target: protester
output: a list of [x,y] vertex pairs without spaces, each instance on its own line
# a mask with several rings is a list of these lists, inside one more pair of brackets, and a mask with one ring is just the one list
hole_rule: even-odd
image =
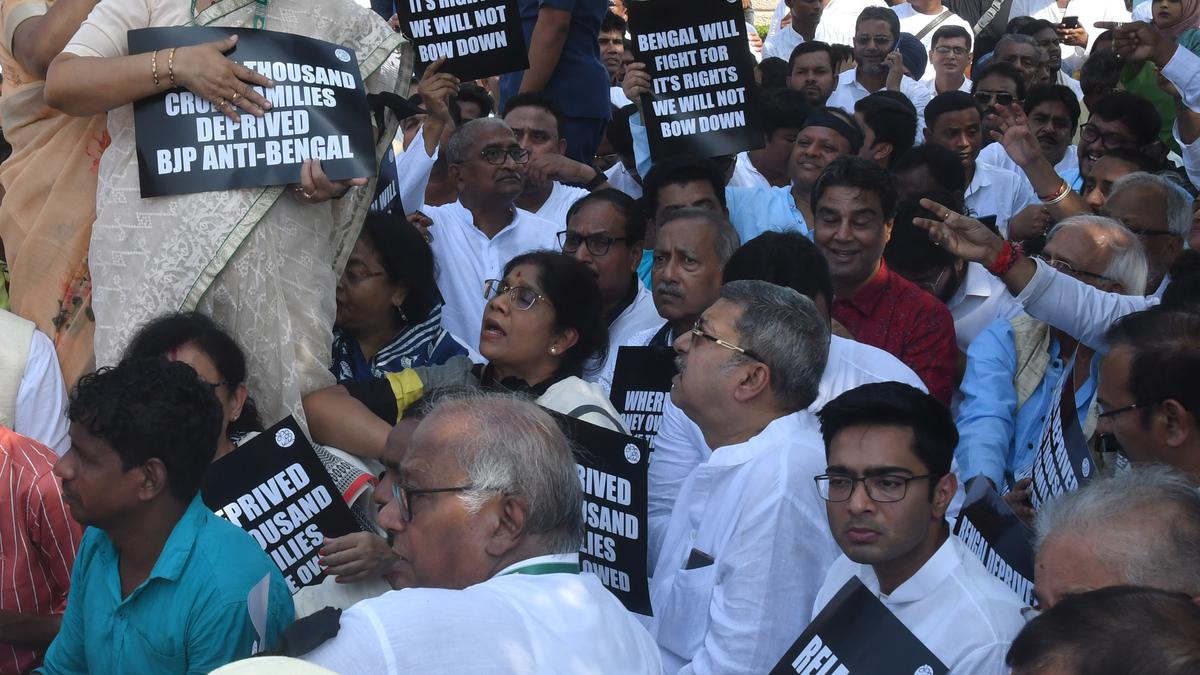
[[0,20],[4,38],[0,43],[0,67],[4,74],[0,95],[0,115],[3,119],[3,135],[12,152],[0,165],[0,186],[4,194],[0,206],[0,238],[8,271],[9,310],[35,323],[39,331],[50,337],[69,386],[79,377],[94,368],[93,337],[96,322],[90,317],[91,289],[86,259],[96,207],[96,164],[109,142],[103,114],[74,117],[49,107],[43,95],[47,69],[96,4],[80,1],[49,12],[49,3],[6,1]]
[[958,435],[947,408],[934,398],[907,385],[891,382],[859,386],[832,400],[818,412],[828,465],[815,479],[819,494],[826,500],[829,527],[843,554],[830,567],[813,608],[816,615],[848,580],[857,577],[953,674],[1007,673],[1001,656],[1024,624],[1019,597],[989,571],[960,538],[951,534],[945,515],[958,486],[950,465]]
[[[166,310],[197,309],[228,325],[236,325],[250,360],[250,378],[266,414],[277,419],[291,413],[304,424],[300,396],[334,381],[327,364],[335,312],[334,290],[340,269],[337,248],[350,245],[373,194],[361,189],[367,178],[331,182],[316,159],[304,162],[298,185],[248,188],[141,199],[132,102],[181,85],[231,120],[264,114],[266,77],[222,56],[236,45],[237,37],[188,46],[146,54],[128,55],[128,29],[186,25],[194,20],[186,3],[115,3],[100,5],[51,64],[43,93],[48,104],[72,115],[92,115],[108,110],[108,132],[113,141],[100,160],[97,211],[88,257],[93,286],[96,359],[98,365],[114,364],[135,327]],[[372,11],[347,0],[322,0],[299,3],[283,0],[266,7],[265,23],[270,30],[332,41],[354,51],[360,63],[381,64],[364,82],[369,92],[397,91],[400,59],[394,51],[403,39]],[[237,11],[206,13],[197,24],[250,28],[257,12],[247,4]],[[382,128],[382,143],[390,143],[395,121]],[[194,12],[204,12],[212,2],[199,0]]]
[[1049,502],[1037,513],[1037,556],[1035,568],[1035,589],[1042,608],[1050,609],[1069,596],[1111,586],[1138,585],[1200,597],[1200,576],[1193,563],[1200,527],[1200,499],[1193,478],[1161,465],[1139,465],[1130,470],[1097,477],[1079,489]]
[[786,5],[789,11],[790,21],[789,25],[768,36],[763,47],[763,58],[775,57],[787,60],[794,52],[795,48],[801,44],[816,41],[816,32],[821,19],[824,4],[819,0],[782,0],[781,4]]
[[[895,12],[885,7],[868,7],[859,14],[855,22],[854,53],[856,67],[841,74],[838,79],[838,85],[828,102],[829,107],[838,107],[852,114],[855,102],[867,95],[884,89],[889,71],[888,60],[893,52],[900,33],[900,24]],[[926,105],[931,97],[929,91],[912,78],[903,75],[899,90],[913,103],[920,121]]]
[[88,527],[77,553],[61,628],[45,657],[45,672],[205,672],[272,645],[293,616],[292,600],[279,569],[246,532],[209,511],[198,494],[205,470],[217,449],[222,417],[218,399],[191,367],[156,359],[126,361],[82,378],[71,396],[72,450],[55,465],[54,472],[62,481],[63,497],[76,521]]
[[962,200],[967,184],[965,171],[958,155],[952,151],[938,145],[924,144],[915,147],[898,159],[891,172],[897,186],[898,196],[902,199],[915,199],[928,192],[938,191],[954,194],[956,203]]
[[[1064,69],[1073,72],[1079,68],[1096,38],[1104,28],[1103,22],[1124,22],[1130,19],[1129,9],[1120,0],[1099,0],[1078,6],[1060,5],[1054,0],[1013,0],[1009,17],[1025,16],[1046,20],[1054,25],[1064,49],[1062,58]],[[1066,19],[1074,19],[1069,24]]]
[[1161,127],[1161,118],[1151,104],[1143,99],[1127,92],[1115,92],[1103,97],[1093,106],[1089,106],[1090,116],[1088,122],[1081,126],[1078,148],[1080,173],[1085,177],[1089,174],[1094,163],[1108,151],[1117,148],[1146,149],[1157,140]]
[[1114,183],[1123,176],[1136,172],[1144,172],[1151,173],[1158,169],[1158,162],[1137,149],[1119,148],[1107,150],[1104,155],[1095,161],[1092,166],[1090,175],[1083,179],[1079,192],[1085,203],[1093,213],[1103,213],[1106,202]]
[[971,87],[971,93],[982,108],[983,144],[986,145],[996,140],[993,133],[1000,133],[1001,113],[1015,103],[1022,104],[1026,94],[1024,79],[1016,68],[1007,63],[990,63],[985,67],[973,72],[974,78]]
[[670,398],[700,429],[713,454],[686,478],[671,514],[650,585],[654,617],[648,625],[662,652],[665,673],[759,673],[769,670],[805,626],[818,579],[833,558],[833,548],[819,512],[819,499],[807,480],[820,467],[819,438],[799,423],[797,413],[812,403],[828,352],[829,328],[811,301],[794,291],[758,281],[739,281],[722,286],[720,299],[707,309],[690,332],[675,338],[680,373],[675,379]]
[[464,123],[461,111],[465,106],[458,104],[457,92],[464,87],[454,75],[441,71],[446,59],[439,59],[426,68],[418,84],[418,92],[407,99],[411,113],[401,121],[404,150],[396,156],[396,175],[401,206],[407,214],[426,206],[438,206],[457,201],[457,187],[449,176],[449,164],[446,159],[446,149],[451,135],[457,127]]
[[[941,0],[911,0],[892,5],[891,9],[896,13],[900,23],[900,31],[912,35],[924,46],[927,53],[932,56],[936,40],[936,32],[943,28],[956,27],[969,34],[973,27],[951,10],[943,6]],[[927,69],[922,77],[914,78],[920,81],[930,81],[935,78],[932,69]],[[967,53],[970,48],[968,39]]]
[[856,102],[854,108],[855,119],[864,132],[864,140],[859,156],[879,164],[886,168],[892,167],[898,159],[913,147],[918,123],[915,111],[907,100],[895,92],[884,91],[872,94]]
[[1166,273],[1185,246],[1192,224],[1190,196],[1174,182],[1162,177],[1140,172],[1126,175],[1115,181],[1104,205],[1104,213],[1120,220],[1139,238],[1146,250],[1149,266],[1146,291],[1160,298],[1167,284]]
[[799,91],[804,95],[810,107],[814,109],[825,105],[837,84],[837,74],[835,57],[830,46],[822,42],[813,41],[798,45],[792,52],[789,59],[789,73],[787,83],[788,88]]
[[789,160],[803,121],[810,113],[805,94],[789,89],[767,89],[759,93],[759,105],[765,143],[762,148],[745,151],[738,153],[733,175],[729,182],[729,187],[749,187],[754,188],[785,187],[790,185]]
[[947,403],[951,398],[955,342],[952,316],[945,306],[889,269],[881,258],[891,231],[896,203],[896,191],[891,179],[882,168],[858,158],[844,158],[833,161],[813,186],[816,216],[813,238],[829,264],[835,296],[831,313],[857,340],[888,351],[915,371],[935,397]]
[[598,42],[601,61],[609,75],[610,85],[619,86],[624,73],[624,39],[627,29],[626,20],[608,10],[604,16],[600,25]]
[[439,403],[417,427],[401,460],[392,499],[380,515],[412,586],[357,604],[342,614],[336,636],[305,656],[305,661],[346,673],[407,671],[528,673],[603,672],[656,675],[663,669],[653,640],[619,601],[590,573],[580,573],[578,555],[582,537],[582,495],[570,444],[551,417],[533,404],[497,394],[480,394]]
[[[1081,102],[1083,98],[1083,93],[1080,82],[1062,69],[1062,52],[1060,38],[1054,24],[1043,19],[1031,19],[1014,31],[1034,38],[1037,44],[1047,55],[1047,67],[1050,78],[1050,83],[1068,88],[1075,97],[1077,102]],[[1018,17],[1023,20],[1028,17]]]
[[972,51],[972,32],[955,25],[947,25],[938,28],[933,32],[929,54],[931,67],[927,72],[928,77],[924,81],[931,97],[950,91],[970,91],[972,83],[964,74],[971,61]]
[[458,116],[462,123],[491,116],[495,108],[495,104],[487,90],[472,82],[465,82],[458,85],[457,92],[455,98],[455,104],[458,110]]
[[640,199],[643,194],[643,177],[638,173],[632,137],[629,127],[629,119],[637,110],[636,106],[631,105],[613,111],[613,118],[606,130],[606,136],[618,160],[610,169],[605,172],[609,185],[635,199]]
[[0,309],[0,426],[5,426],[52,449],[59,455],[65,454],[70,446],[66,414],[67,394],[53,345],[48,337],[35,327],[34,322]]
[[0,651],[4,656],[0,672],[7,674],[27,673],[40,664],[46,650],[59,630],[70,584],[71,570],[82,533],[80,525],[69,515],[63,500],[61,483],[52,471],[58,457],[53,450],[0,424],[0,485],[6,486],[0,501],[0,516],[5,524],[0,540],[4,554],[0,568],[4,578],[0,585],[0,616],[4,617],[0,631]]
[[[1056,173],[1071,186],[1079,182],[1079,168],[1078,149],[1070,143],[1076,133],[1080,112],[1078,100],[1069,89],[1060,85],[1040,85],[1029,89],[1021,106],[1028,117],[1029,126],[1047,162],[1053,165]],[[978,156],[978,161],[1014,172],[1024,178],[1019,166],[1014,162],[1000,143],[992,143],[985,146]]]
[[416,229],[385,215],[369,214],[337,286],[337,313],[334,326],[333,357],[332,369],[338,381],[364,380],[416,366],[437,365],[456,355],[467,353],[467,348],[442,327],[442,304],[438,298],[432,250]]
[[1006,63],[1016,68],[1023,78],[1023,85],[1027,91],[1038,84],[1045,84],[1044,80],[1045,71],[1042,66],[1049,60],[1045,53],[1037,44],[1036,40],[1026,35],[1011,33],[1007,33],[999,39],[992,53],[992,58],[989,63]]
[[705,208],[728,217],[725,186],[729,175],[722,173],[717,163],[711,160],[694,160],[688,157],[665,161],[646,174],[642,204],[647,224],[643,255],[638,274],[643,283],[653,290],[651,278],[653,256],[658,226],[674,211],[689,207]]

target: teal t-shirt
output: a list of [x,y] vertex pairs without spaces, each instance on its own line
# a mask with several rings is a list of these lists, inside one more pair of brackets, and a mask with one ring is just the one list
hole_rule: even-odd
[[73,568],[66,610],[59,634],[48,650],[41,673],[204,673],[273,645],[282,631],[295,619],[290,591],[276,566],[247,533],[212,513],[197,495],[173,529],[149,577],[126,598],[122,598],[117,553],[106,532],[97,528],[86,529]]

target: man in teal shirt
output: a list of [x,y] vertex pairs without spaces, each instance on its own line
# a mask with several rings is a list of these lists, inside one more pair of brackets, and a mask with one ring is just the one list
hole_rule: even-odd
[[42,668],[44,673],[205,673],[270,646],[295,616],[290,594],[278,569],[248,534],[209,511],[197,495],[204,473],[214,456],[224,414],[212,388],[185,364],[158,359],[128,361],[80,379],[69,406],[71,449],[53,469],[63,482],[63,498],[75,519],[88,527],[77,554],[61,630],[49,649]]

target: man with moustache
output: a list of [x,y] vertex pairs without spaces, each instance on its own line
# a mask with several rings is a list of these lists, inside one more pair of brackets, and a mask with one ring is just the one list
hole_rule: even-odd
[[824,473],[815,477],[819,493],[826,501],[829,527],[843,554],[828,571],[814,606],[814,615],[852,578],[856,577],[955,675],[1008,674],[1003,655],[1024,624],[1021,600],[980,562],[979,558],[949,529],[945,514],[958,485],[950,464],[958,435],[947,407],[933,398],[906,384],[887,382],[862,385],[827,403],[818,414],[828,463]]
[[450,179],[456,183],[459,197],[455,203],[424,209],[430,220],[431,244],[436,262],[436,281],[444,300],[443,326],[474,350],[478,350],[483,308],[478,296],[485,280],[502,277],[503,265],[517,255],[533,250],[555,248],[557,228],[551,223],[515,206],[515,201],[522,193],[524,182],[520,167],[529,161],[530,151],[521,147],[510,128],[502,121],[492,118],[473,120],[456,129],[446,148]]
[[[1078,150],[1071,142],[1075,135],[1080,113],[1078,100],[1068,87],[1060,85],[1039,85],[1028,90],[1022,108],[1027,116],[1029,129],[1036,139],[1046,161],[1052,164],[1056,173],[1070,184],[1076,184],[1079,178]],[[1020,174],[1020,168],[1011,158],[1000,143],[987,144],[980,153],[977,161],[1001,168]]]
[[[888,57],[893,52],[900,33],[899,19],[891,9],[886,7],[866,7],[859,15],[855,24],[854,55],[857,67],[842,73],[838,79],[838,85],[828,102],[829,107],[838,107],[853,115],[854,103],[870,94],[885,89],[889,72]],[[902,76],[900,91],[914,104],[920,122],[925,107],[931,98],[930,91],[908,76]]]
[[787,88],[803,93],[811,109],[825,106],[837,83],[837,74],[834,67],[835,61],[832,49],[828,44],[818,41],[801,43],[792,52],[789,58],[789,73],[787,81]]

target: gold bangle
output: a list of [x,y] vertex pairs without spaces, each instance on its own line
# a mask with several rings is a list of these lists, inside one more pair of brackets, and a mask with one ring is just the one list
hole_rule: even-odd
[[157,73],[157,65],[156,61],[157,53],[156,49],[152,54],[152,73],[154,84],[155,89],[159,88],[160,84],[159,77]]
[[170,83],[173,88],[177,86],[176,83],[173,71],[173,64],[175,53],[177,48],[173,46],[170,50],[168,60],[168,71]]

